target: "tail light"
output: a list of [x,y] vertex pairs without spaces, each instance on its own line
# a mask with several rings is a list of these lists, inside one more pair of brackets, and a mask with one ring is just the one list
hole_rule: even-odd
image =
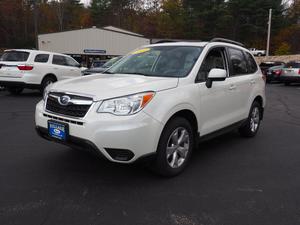
[[29,71],[33,69],[34,67],[31,65],[19,65],[17,66],[19,70],[24,71]]
[[298,73],[300,76],[300,70],[299,68]]
[[274,71],[276,75],[281,75],[282,71],[283,70],[278,70]]

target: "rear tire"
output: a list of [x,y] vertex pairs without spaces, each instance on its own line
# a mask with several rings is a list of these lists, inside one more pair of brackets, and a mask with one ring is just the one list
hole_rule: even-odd
[[254,137],[257,133],[259,129],[262,116],[262,107],[260,103],[256,101],[254,101],[251,107],[248,118],[247,119],[243,125],[239,128],[239,133],[244,137]]
[[289,82],[285,82],[284,85],[286,86],[290,86],[291,83]]
[[154,160],[152,169],[157,173],[163,176],[169,177],[176,176],[184,170],[188,163],[191,156],[194,145],[194,133],[189,121],[184,118],[180,117],[176,117],[167,123],[161,135],[157,150],[157,154],[155,160]]
[[47,86],[57,81],[54,77],[50,76],[46,76],[42,81],[41,86],[41,93],[43,93],[43,92]]
[[7,89],[10,94],[15,95],[20,95],[24,89],[23,87],[8,87]]

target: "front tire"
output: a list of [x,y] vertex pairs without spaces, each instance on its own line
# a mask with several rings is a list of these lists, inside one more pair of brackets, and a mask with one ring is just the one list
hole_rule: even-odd
[[239,129],[241,136],[246,137],[254,137],[257,133],[259,129],[261,120],[262,118],[262,107],[260,103],[256,101],[252,104],[249,115],[246,121]]
[[19,87],[8,87],[7,89],[10,94],[15,95],[20,95],[24,89],[25,88]]
[[158,146],[156,160],[155,158],[153,168],[156,173],[161,175],[169,177],[176,176],[184,170],[188,163],[194,147],[194,133],[189,121],[184,118],[180,117],[176,117],[167,123],[161,135],[160,140]]

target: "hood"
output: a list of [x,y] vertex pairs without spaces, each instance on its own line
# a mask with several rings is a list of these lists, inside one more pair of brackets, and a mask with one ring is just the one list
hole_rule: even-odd
[[84,95],[88,95],[93,96],[94,100],[97,101],[111,98],[124,96],[142,92],[151,91],[160,91],[177,87],[179,78],[154,77],[150,77],[137,75],[113,74],[102,74],[101,76],[97,75],[86,76],[80,78],[70,79],[54,83],[51,87],[50,91],[66,92],[70,92]]

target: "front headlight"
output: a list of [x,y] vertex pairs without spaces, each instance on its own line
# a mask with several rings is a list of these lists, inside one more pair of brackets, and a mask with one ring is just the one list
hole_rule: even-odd
[[145,92],[147,93],[143,93],[117,98],[111,99],[103,101],[97,111],[99,113],[109,113],[120,116],[132,115],[140,111],[151,101],[155,94],[154,92]]

